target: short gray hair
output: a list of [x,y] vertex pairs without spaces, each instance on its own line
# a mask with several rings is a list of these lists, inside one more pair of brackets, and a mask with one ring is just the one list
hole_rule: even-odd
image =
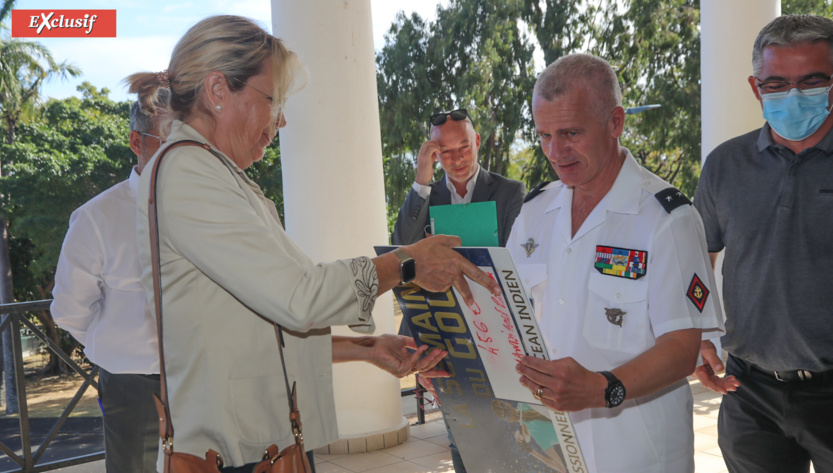
[[594,106],[598,115],[606,118],[613,109],[622,104],[622,92],[615,72],[610,64],[605,60],[592,54],[582,53],[577,53],[561,57],[549,65],[539,76],[534,86],[533,95],[537,95],[548,101],[552,101],[556,97],[566,94],[577,88],[583,88],[588,91],[596,98]]
[[154,113],[147,110],[141,105],[148,97],[141,97],[136,101],[132,105],[129,116],[130,130],[145,134],[151,130],[158,115],[158,110],[164,110],[167,106],[170,96],[169,90],[159,88],[154,99]]
[[813,42],[824,41],[831,47],[831,63],[833,63],[833,20],[821,16],[811,15],[784,15],[774,19],[760,31],[754,43],[752,59],[753,73],[755,77],[759,75],[763,66],[763,51],[765,47],[773,45],[778,46],[788,46],[803,42]]

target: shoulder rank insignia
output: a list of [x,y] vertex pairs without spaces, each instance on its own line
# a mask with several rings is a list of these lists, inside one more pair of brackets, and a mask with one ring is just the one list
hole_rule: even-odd
[[594,266],[600,273],[625,278],[634,279],[638,279],[645,275],[647,271],[647,251],[634,250],[597,245],[595,262]]
[[553,181],[544,181],[532,189],[525,197],[522,201],[525,203],[531,200],[545,190],[542,188],[551,183]]
[[686,295],[700,312],[702,312],[710,292],[703,282],[701,280],[695,273],[689,285]]
[[667,213],[671,213],[676,208],[686,204],[691,205],[691,201],[680,191],[673,187],[669,187],[654,195]]

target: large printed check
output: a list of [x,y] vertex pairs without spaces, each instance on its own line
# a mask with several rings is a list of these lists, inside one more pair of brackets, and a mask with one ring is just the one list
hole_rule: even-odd
[[[502,287],[503,297],[494,296],[477,283],[469,282],[476,301],[472,308],[465,305],[455,289],[442,293],[430,293],[412,284],[395,287],[394,293],[403,313],[403,323],[407,323],[418,345],[426,344],[450,352],[439,366],[452,374],[450,378],[434,379],[442,409],[468,471],[503,473],[516,472],[561,472],[588,473],[569,414],[545,408],[520,382],[515,366],[524,355],[547,359],[549,351],[541,334],[531,305],[508,249],[494,247],[455,249],[497,281]],[[377,247],[377,253],[382,254],[396,247]]]

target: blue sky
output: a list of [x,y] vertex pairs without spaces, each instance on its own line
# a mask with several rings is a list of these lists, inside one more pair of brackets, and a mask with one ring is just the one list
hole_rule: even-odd
[[[120,81],[131,73],[142,71],[159,71],[166,68],[174,45],[189,27],[204,17],[216,14],[235,14],[250,17],[262,23],[271,32],[271,2],[267,0],[83,0],[77,0],[69,4],[64,0],[17,0],[14,9],[117,9],[117,38],[43,38],[35,40],[50,49],[56,60],[72,63],[82,70],[82,76],[62,81],[57,79],[45,85],[43,92],[48,97],[63,98],[78,94],[75,87],[85,80],[97,87],[110,89],[110,97],[116,100],[133,99]],[[442,0],[371,0],[375,46],[377,50],[384,44],[383,35],[390,27],[398,11],[416,12],[425,18],[434,19],[437,6]]]

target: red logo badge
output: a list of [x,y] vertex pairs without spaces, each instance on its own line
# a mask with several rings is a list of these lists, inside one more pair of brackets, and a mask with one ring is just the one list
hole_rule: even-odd
[[116,37],[116,10],[20,10],[14,9],[12,13],[12,38],[28,37]]
[[705,285],[695,273],[691,281],[686,295],[690,299],[700,312],[702,312],[709,294],[710,292]]

